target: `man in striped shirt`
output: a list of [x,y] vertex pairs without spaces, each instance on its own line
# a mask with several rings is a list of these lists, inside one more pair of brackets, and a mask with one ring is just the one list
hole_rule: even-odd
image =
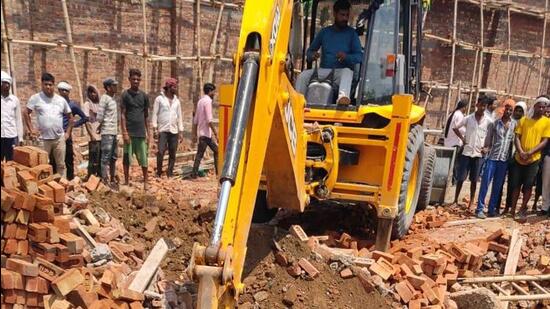
[[[117,103],[114,98],[117,88],[118,82],[112,78],[108,78],[103,81],[105,92],[102,96],[99,103],[99,108],[96,119],[99,124],[99,128],[98,129],[101,136],[101,175],[103,182],[112,188],[116,188],[115,176],[116,170],[117,150],[118,116]],[[108,169],[110,169],[110,180],[107,175]]]
[[499,198],[502,193],[503,186],[508,168],[508,161],[510,157],[515,134],[514,132],[517,122],[511,118],[514,106],[509,100],[504,107],[504,112],[502,118],[497,120],[489,125],[485,145],[489,150],[489,154],[487,158],[485,170],[482,177],[476,212],[477,218],[485,218],[484,210],[486,202],[485,200],[488,192],[488,187],[492,182],[492,189],[488,209],[488,216],[493,218],[497,214],[496,209],[498,205]]

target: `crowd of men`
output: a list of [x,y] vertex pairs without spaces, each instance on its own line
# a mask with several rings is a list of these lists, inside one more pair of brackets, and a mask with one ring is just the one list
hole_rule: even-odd
[[[149,146],[156,139],[158,144],[156,176],[161,177],[163,170],[163,160],[167,149],[169,157],[166,173],[167,177],[173,177],[178,144],[183,141],[183,116],[181,103],[177,96],[178,81],[174,78],[168,78],[153,104],[151,113],[148,95],[140,90],[141,72],[137,69],[130,69],[128,76],[130,87],[119,94],[118,81],[110,76],[103,81],[103,95],[95,85],[90,85],[86,88],[85,101],[80,104],[70,98],[72,88],[68,81],[61,81],[56,84],[55,77],[49,73],[43,73],[41,77],[41,91],[31,96],[23,108],[18,98],[11,93],[12,77],[2,70],[1,79],[1,161],[12,160],[14,147],[23,144],[25,139],[38,140],[50,157],[50,162],[55,172],[70,180],[75,177],[73,135],[74,128],[84,126],[89,137],[89,156],[87,177],[94,175],[101,177],[103,183],[116,191],[119,185],[116,166],[119,142],[123,142],[122,161],[125,185],[129,185],[131,160],[134,156],[142,170],[144,191],[148,189],[148,168]],[[208,82],[203,88],[204,94],[198,102],[193,121],[197,133],[192,142],[199,142],[191,177],[196,178],[199,172],[199,167],[207,146],[213,151],[217,167],[217,134],[213,123],[212,102],[216,87]],[[31,115],[35,115],[37,128],[33,124]],[[121,133],[122,141],[118,138]]]
[[[456,148],[457,153],[453,175],[453,184],[456,185],[454,204],[458,201],[464,181],[469,177],[470,185],[470,196],[468,208],[474,205],[477,183],[481,179],[475,214],[478,218],[492,217],[510,214],[514,219],[519,198],[522,194],[521,204],[518,215],[525,218],[529,211],[528,204],[531,199],[533,187],[535,187],[535,197],[531,210],[541,215],[550,215],[550,98],[544,94],[538,97],[529,110],[525,101],[516,102],[509,98],[501,102],[492,95],[482,94],[478,99],[473,113],[464,116],[468,105],[466,101],[458,102],[456,109],[448,116],[444,132],[444,146]],[[502,197],[504,184],[507,183],[505,206],[501,212]],[[491,185],[491,193],[487,205],[487,194]],[[542,203],[540,209],[536,208],[542,195]]]

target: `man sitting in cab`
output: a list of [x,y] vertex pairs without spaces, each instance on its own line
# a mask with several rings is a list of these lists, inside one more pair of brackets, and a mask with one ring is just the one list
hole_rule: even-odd
[[[334,71],[333,76],[334,84],[338,89],[338,94],[336,102],[339,105],[349,105],[351,92],[354,66],[362,61],[362,48],[358,35],[354,29],[348,25],[350,13],[351,5],[348,0],[338,0],[333,4],[334,24],[320,30],[307,50],[307,60],[310,62],[321,58],[320,67],[317,73],[319,80],[326,79]],[[309,85],[315,70],[306,70],[299,75],[296,85],[299,92],[307,94]],[[321,53],[318,52],[321,47]]]

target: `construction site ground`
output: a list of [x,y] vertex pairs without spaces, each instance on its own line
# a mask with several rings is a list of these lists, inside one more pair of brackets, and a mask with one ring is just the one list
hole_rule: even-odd
[[[341,274],[342,267],[336,269],[311,250],[311,244],[301,241],[289,233],[291,225],[300,225],[307,234],[328,236],[325,245],[338,247],[338,241],[345,232],[355,241],[358,249],[365,248],[373,249],[375,233],[372,213],[358,206],[321,203],[309,207],[305,213],[280,213],[268,224],[254,224],[249,235],[247,256],[243,280],[246,285],[245,293],[240,297],[239,308],[403,308],[398,295],[388,283],[368,291],[357,276],[348,277]],[[161,267],[166,278],[181,283],[189,280],[184,270],[188,263],[194,242],[208,243],[212,223],[215,213],[218,186],[215,177],[211,174],[195,180],[167,179],[153,179],[151,189],[145,194],[141,191],[138,177],[131,187],[121,187],[120,192],[92,192],[89,207],[93,209],[102,208],[112,216],[119,219],[134,238],[145,243],[147,250],[151,249],[160,237],[172,240],[176,248],[167,255]],[[536,269],[542,255],[548,256],[550,251],[550,222],[547,217],[531,216],[521,222],[506,218],[476,220],[474,224],[461,224],[431,228],[425,218],[434,215],[445,218],[446,223],[472,218],[472,213],[464,204],[431,208],[417,215],[410,232],[404,239],[416,239],[424,243],[447,244],[452,242],[463,243],[474,239],[483,238],[500,229],[508,232],[518,228],[521,235],[526,237],[518,268],[523,273],[528,269]],[[284,254],[285,264],[291,265],[302,258],[308,259],[320,273],[315,279],[303,274],[293,277],[287,267],[283,267],[275,255],[277,247]],[[488,261],[475,276],[485,276],[502,274],[505,260]],[[535,302],[515,302],[513,306],[524,307],[535,306]],[[549,306],[549,301],[540,302],[538,306]],[[463,196],[470,194],[464,190]]]

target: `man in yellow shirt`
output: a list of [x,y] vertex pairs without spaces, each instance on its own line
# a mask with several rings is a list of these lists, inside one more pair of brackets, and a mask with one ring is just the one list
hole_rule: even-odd
[[544,117],[544,113],[546,106],[550,102],[544,95],[537,98],[533,108],[533,115],[522,118],[517,126],[515,131],[516,135],[515,139],[516,153],[511,168],[509,179],[512,190],[512,194],[511,205],[506,205],[506,211],[511,208],[512,216],[515,217],[515,209],[519,197],[520,191],[523,192],[523,198],[519,216],[526,216],[527,205],[532,193],[532,189],[539,166],[539,162],[541,158],[541,150],[545,147],[547,142],[550,137],[550,119]]

